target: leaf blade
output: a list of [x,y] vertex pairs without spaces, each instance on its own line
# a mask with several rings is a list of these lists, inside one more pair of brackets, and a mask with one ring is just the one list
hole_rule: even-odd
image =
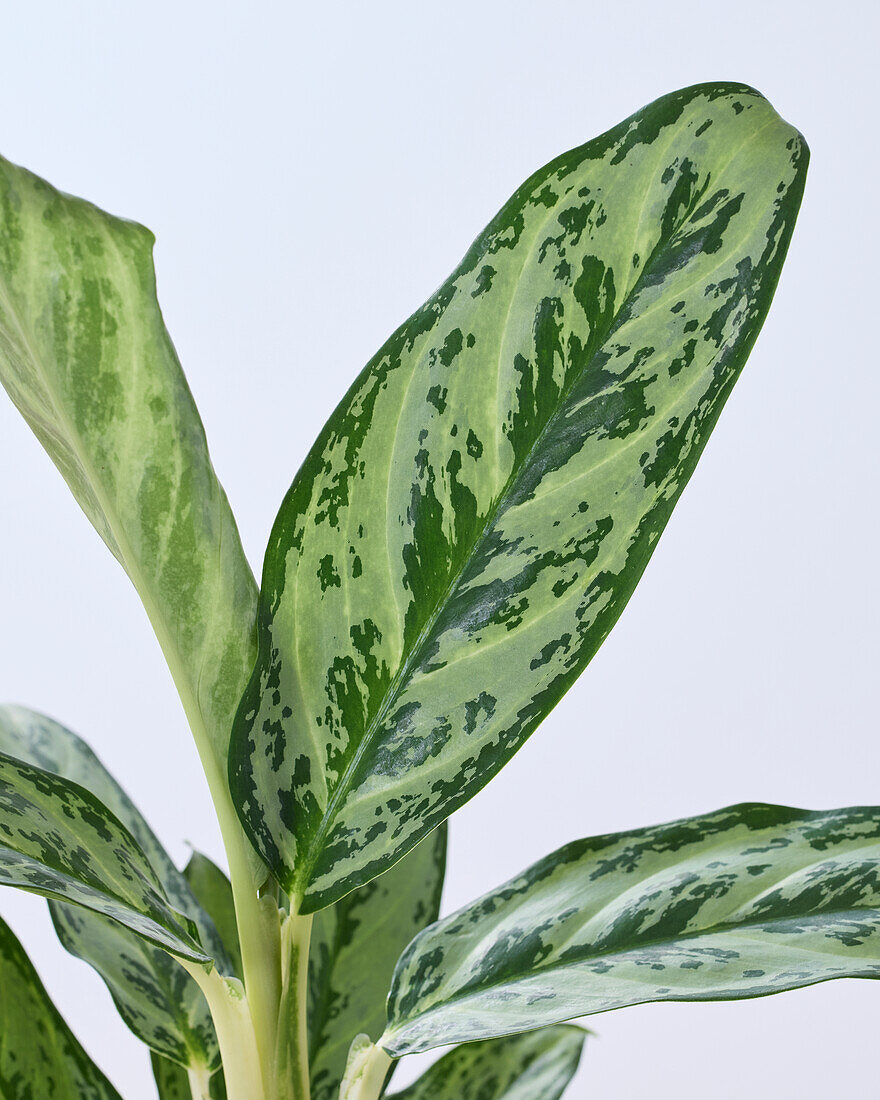
[[[217,1068],[219,1052],[207,1002],[195,982],[167,952],[142,939],[137,933],[99,914],[55,900],[48,901],[56,933],[67,951],[91,965],[106,983],[117,1009],[130,1030],[152,1049],[183,1066]],[[67,728],[44,715],[22,707],[0,705],[0,751],[70,781],[90,791],[132,835],[159,878],[166,898],[198,927],[199,937],[223,974],[233,973],[214,925],[198,903],[185,880],[136,807],[83,740]]]
[[390,1100],[559,1100],[577,1070],[587,1032],[567,1024],[524,1034],[456,1047],[432,1066],[411,1086],[391,1096]]
[[120,1095],[89,1057],[56,1009],[20,943],[5,922],[0,919],[0,1092],[7,1097],[51,1096],[56,1100],[121,1100]]
[[802,193],[807,154],[800,138],[753,89],[707,84],[662,98],[613,130],[551,163],[525,183],[476,242],[457,271],[375,356],[330,419],[284,500],[267,548],[260,605],[258,662],[238,713],[229,755],[233,797],[250,838],[303,913],[316,911],[394,863],[411,845],[480,789],[514,753],[581,672],[622,611],[693,468],[768,310]]
[[195,925],[167,901],[156,873],[129,832],[86,788],[0,752],[0,884],[15,886],[57,900],[77,904],[117,921],[157,946],[200,964],[212,963],[196,940]]
[[198,851],[194,851],[183,873],[198,902],[211,919],[218,933],[230,963],[227,975],[242,978],[243,970],[232,887],[225,873],[207,857]]
[[446,830],[442,826],[394,868],[315,916],[313,923],[309,965],[309,1056],[312,1100],[333,1100],[339,1093],[351,1041],[362,1032],[377,1038],[384,1028],[386,995],[397,959],[415,934],[438,917],[446,860]]
[[381,1045],[395,1057],[445,1043],[509,1034],[570,1018],[653,1001],[737,999],[765,995],[839,977],[880,977],[880,808],[865,807],[813,812],[760,804],[746,804],[670,824],[573,842],[525,871],[521,876],[421,933],[400,960],[389,1001],[389,1024]]
[[35,175],[0,158],[0,381],[64,477],[81,507],[130,577],[145,606],[182,695],[203,720],[209,743],[199,745],[203,754],[211,753],[224,778],[228,733],[240,693],[253,664],[256,590],[225,495],[211,466],[202,425],[163,321],[156,296],[151,233],[143,227],[107,214],[91,204],[58,191]]

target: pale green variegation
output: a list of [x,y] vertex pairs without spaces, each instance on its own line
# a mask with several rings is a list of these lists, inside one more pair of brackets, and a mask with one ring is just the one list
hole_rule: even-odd
[[[811,812],[754,804],[661,826],[571,843],[475,903],[438,922],[449,817],[499,771],[578,677],[622,613],[692,472],[769,310],[800,204],[809,154],[802,139],[753,88],[720,82],[669,94],[530,176],[477,239],[449,280],[379,349],[326,424],[283,502],[268,543],[259,602],[227,501],[211,467],[202,426],[157,305],[150,232],[109,215],[0,159],[0,379],[138,591],[170,665],[215,801],[231,875],[197,852],[181,874],[127,796],[81,740],[54,721],[18,707],[0,707],[0,882],[45,895],[61,941],[102,975],[125,1022],[149,1047],[159,1100],[381,1100],[399,1056],[459,1043],[395,1100],[558,1100],[576,1071],[586,1032],[560,1021],[646,1001],[748,998],[842,976],[880,977],[880,808]],[[15,938],[0,921],[0,1097],[120,1100],[59,1018]]]
[[152,257],[153,235],[140,225],[111,216],[87,202],[62,193],[29,172],[0,158],[0,380],[64,477],[84,511],[133,581],[165,654],[187,712],[216,802],[225,799],[226,752],[233,714],[254,660],[255,586],[226,497],[211,467],[204,431],[158,306]]
[[456,1047],[431,1067],[413,1085],[391,1096],[388,1100],[559,1100],[577,1069],[586,1033],[578,1027],[563,1025],[481,1043],[471,1043]]
[[302,913],[317,911],[384,870],[485,784],[515,752],[581,672],[618,618],[643,570],[760,329],[775,289],[800,202],[808,157],[803,140],[754,89],[713,83],[667,95],[593,141],[559,157],[526,181],[476,241],[454,274],[373,358],[326,425],[283,502],[266,551],[259,617],[259,660],[237,715],[229,759],[233,797],[252,840]]
[[0,1097],[7,1100],[121,1100],[120,1095],[91,1060],[55,1008],[20,943],[5,922],[0,919]]
[[[207,1003],[197,985],[171,956],[129,929],[99,914],[52,900],[49,906],[59,938],[67,950],[92,965],[106,982],[117,1008],[130,1029],[154,1050],[185,1066],[217,1068],[219,1053]],[[234,973],[216,929],[188,885],[135,806],[80,737],[53,720],[22,707],[0,706],[0,751],[85,787],[105,805],[132,835],[161,882],[164,894],[178,912],[188,915],[198,929],[200,941],[224,975]]]
[[762,996],[840,977],[880,977],[880,807],[811,812],[760,804],[746,804],[660,826],[570,843],[478,901],[431,926],[415,939],[398,963],[388,1007],[388,1028],[379,1043],[397,1057],[450,1043],[510,1034],[570,1018],[651,1001],[716,1000]]
[[350,1044],[360,1032],[377,1039],[385,1027],[385,1002],[397,959],[415,934],[438,917],[446,860],[446,830],[443,825],[395,867],[316,915],[312,929],[309,965],[309,1055],[311,1074],[311,1100],[333,1100],[338,1096]]
[[76,904],[112,919],[159,947],[196,963],[211,965],[211,958],[199,943],[196,924],[176,909],[164,893],[160,879],[132,835],[94,795],[77,784],[0,752],[0,885],[16,886],[52,899]]
[[243,975],[237,924],[231,884],[224,872],[202,853],[194,851],[184,871],[184,876],[197,901],[210,918],[221,940],[232,969],[223,972],[239,977]]

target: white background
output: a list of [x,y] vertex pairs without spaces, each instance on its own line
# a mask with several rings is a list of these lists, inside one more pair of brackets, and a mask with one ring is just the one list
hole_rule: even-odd
[[[281,4],[58,2],[2,5],[0,151],[63,187],[155,230],[160,297],[255,569],[281,497],[319,427],[368,356],[451,270],[472,238],[524,177],[552,156],[601,132],[656,96],[696,81],[730,79],[754,84],[807,136],[813,156],[801,218],[770,318],[726,411],[628,610],[580,682],[500,777],[453,820],[446,909],[460,905],[571,838],[642,825],[752,799],[822,807],[880,801],[876,698],[877,544],[877,84],[878,6],[868,2],[605,3]],[[167,671],[133,591],[15,410],[0,393],[0,697],[44,709],[86,737],[146,813],[176,858],[187,858],[185,839],[222,858],[206,790]],[[844,981],[754,1002],[640,1007],[597,1018],[571,1098],[776,1098],[874,1094],[880,984]],[[145,1052],[118,1021],[101,981],[57,946],[41,899],[4,891],[0,908],[22,938],[64,1014],[128,1100],[153,1097]]]

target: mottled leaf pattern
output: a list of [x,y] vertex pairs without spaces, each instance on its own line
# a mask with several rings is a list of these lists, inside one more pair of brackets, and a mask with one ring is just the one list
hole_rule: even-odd
[[446,860],[446,829],[443,825],[394,868],[315,916],[310,955],[309,1003],[311,1100],[337,1100],[350,1044],[359,1032],[378,1038],[385,1026],[385,1004],[396,962],[414,935],[438,917]]
[[237,924],[231,885],[225,873],[203,854],[195,851],[185,869],[184,875],[196,899],[211,919],[221,939],[227,956],[232,968],[223,972],[242,978],[242,966]]
[[[76,906],[50,900],[50,910],[60,940],[68,951],[92,965],[106,982],[118,1010],[130,1029],[153,1049],[183,1065],[217,1067],[220,1057],[207,1003],[197,985],[168,954],[116,922]],[[83,740],[54,720],[22,707],[0,706],[0,751],[85,787],[106,806],[133,836],[161,882],[166,897],[178,911],[187,915],[198,928],[200,940],[223,974],[233,973],[214,925],[184,879],[140,813]]]
[[255,587],[228,504],[210,463],[203,428],[156,301],[151,232],[136,224],[109,216],[87,202],[65,195],[34,175],[0,158],[0,380],[64,477],[89,519],[128,573],[142,599],[190,713],[197,708],[224,776],[231,719],[254,660]]
[[120,1100],[120,1095],[85,1052],[55,1008],[21,945],[8,926],[0,919],[0,1095],[6,1100]]
[[173,907],[164,894],[158,876],[128,830],[88,790],[59,776],[24,763],[0,752],[0,882],[81,906],[115,920],[156,945],[196,962],[210,964],[210,958],[198,943],[196,925]]
[[458,1046],[443,1057],[409,1088],[394,1094],[390,1100],[559,1100],[577,1070],[586,1034],[581,1028],[564,1025],[510,1037]]
[[259,614],[259,659],[236,719],[229,764],[233,796],[254,843],[303,912],[319,910],[388,867],[486,783],[515,752],[585,667],[622,612],[693,469],[767,313],[797,215],[808,159],[803,141],[754,90],[734,84],[696,86],[662,98],[602,136],[554,160],[521,187],[477,240],[453,275],[373,358],[327,423],[281,506],[267,549]]
[[761,996],[839,977],[880,977],[880,807],[811,812],[761,804],[747,804],[661,826],[578,841],[560,849],[503,886],[419,934],[399,961],[389,1002],[389,1024],[380,1044],[395,1057],[450,1043],[510,1034],[574,1017],[651,1001],[734,999]]

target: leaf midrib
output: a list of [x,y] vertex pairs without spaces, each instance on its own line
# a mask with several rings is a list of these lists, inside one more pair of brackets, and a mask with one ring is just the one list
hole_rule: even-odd
[[[758,921],[753,920],[737,925],[719,923],[671,937],[667,936],[632,944],[628,949],[613,948],[593,952],[578,958],[537,965],[528,972],[507,979],[501,978],[481,984],[462,993],[453,995],[408,1018],[400,1025],[384,1033],[378,1044],[383,1045],[386,1038],[402,1034],[416,1022],[438,1012],[443,1012],[470,999],[482,998],[488,991],[505,987],[512,987],[544,974],[586,965],[596,961],[618,957],[625,962],[627,956],[639,951],[691,942],[698,939],[721,935],[753,935],[769,925],[778,925],[800,919],[817,920],[822,918],[840,919],[850,914],[874,914],[875,919],[880,921],[880,907],[874,907],[825,910],[821,912],[799,912]],[[788,947],[792,945],[780,943],[780,947]],[[598,980],[604,979],[605,975],[600,973]],[[841,954],[846,953],[843,944]]]
[[[309,847],[309,859],[301,862],[305,870],[293,878],[301,890],[297,897],[301,904],[306,894],[317,859],[345,799],[354,786],[353,779],[359,765],[396,700],[401,686],[415,666],[436,623],[459,584],[466,569],[462,568],[454,577],[436,604],[405,659],[390,683],[381,705],[331,796],[321,821]],[[479,547],[486,538],[508,497],[514,484],[529,467],[535,453],[560,414],[576,384],[585,376],[626,315],[626,311],[640,291],[646,276],[689,220],[711,183],[713,173],[708,169],[705,187],[697,190],[688,207],[665,241],[659,240],[635,281],[610,319],[589,361],[560,394],[556,406],[530,447],[519,468],[513,468],[496,499],[489,507],[480,533],[473,542],[464,563],[465,567],[473,560]],[[715,170],[715,178],[720,180],[741,151],[773,123],[768,120],[739,144],[723,165]],[[606,392],[616,384],[616,379],[593,396]],[[550,220],[549,216],[541,224],[542,228]],[[515,295],[516,285],[511,291],[511,298]],[[569,299],[573,294],[573,285],[569,290]],[[643,215],[644,203],[639,218]]]

